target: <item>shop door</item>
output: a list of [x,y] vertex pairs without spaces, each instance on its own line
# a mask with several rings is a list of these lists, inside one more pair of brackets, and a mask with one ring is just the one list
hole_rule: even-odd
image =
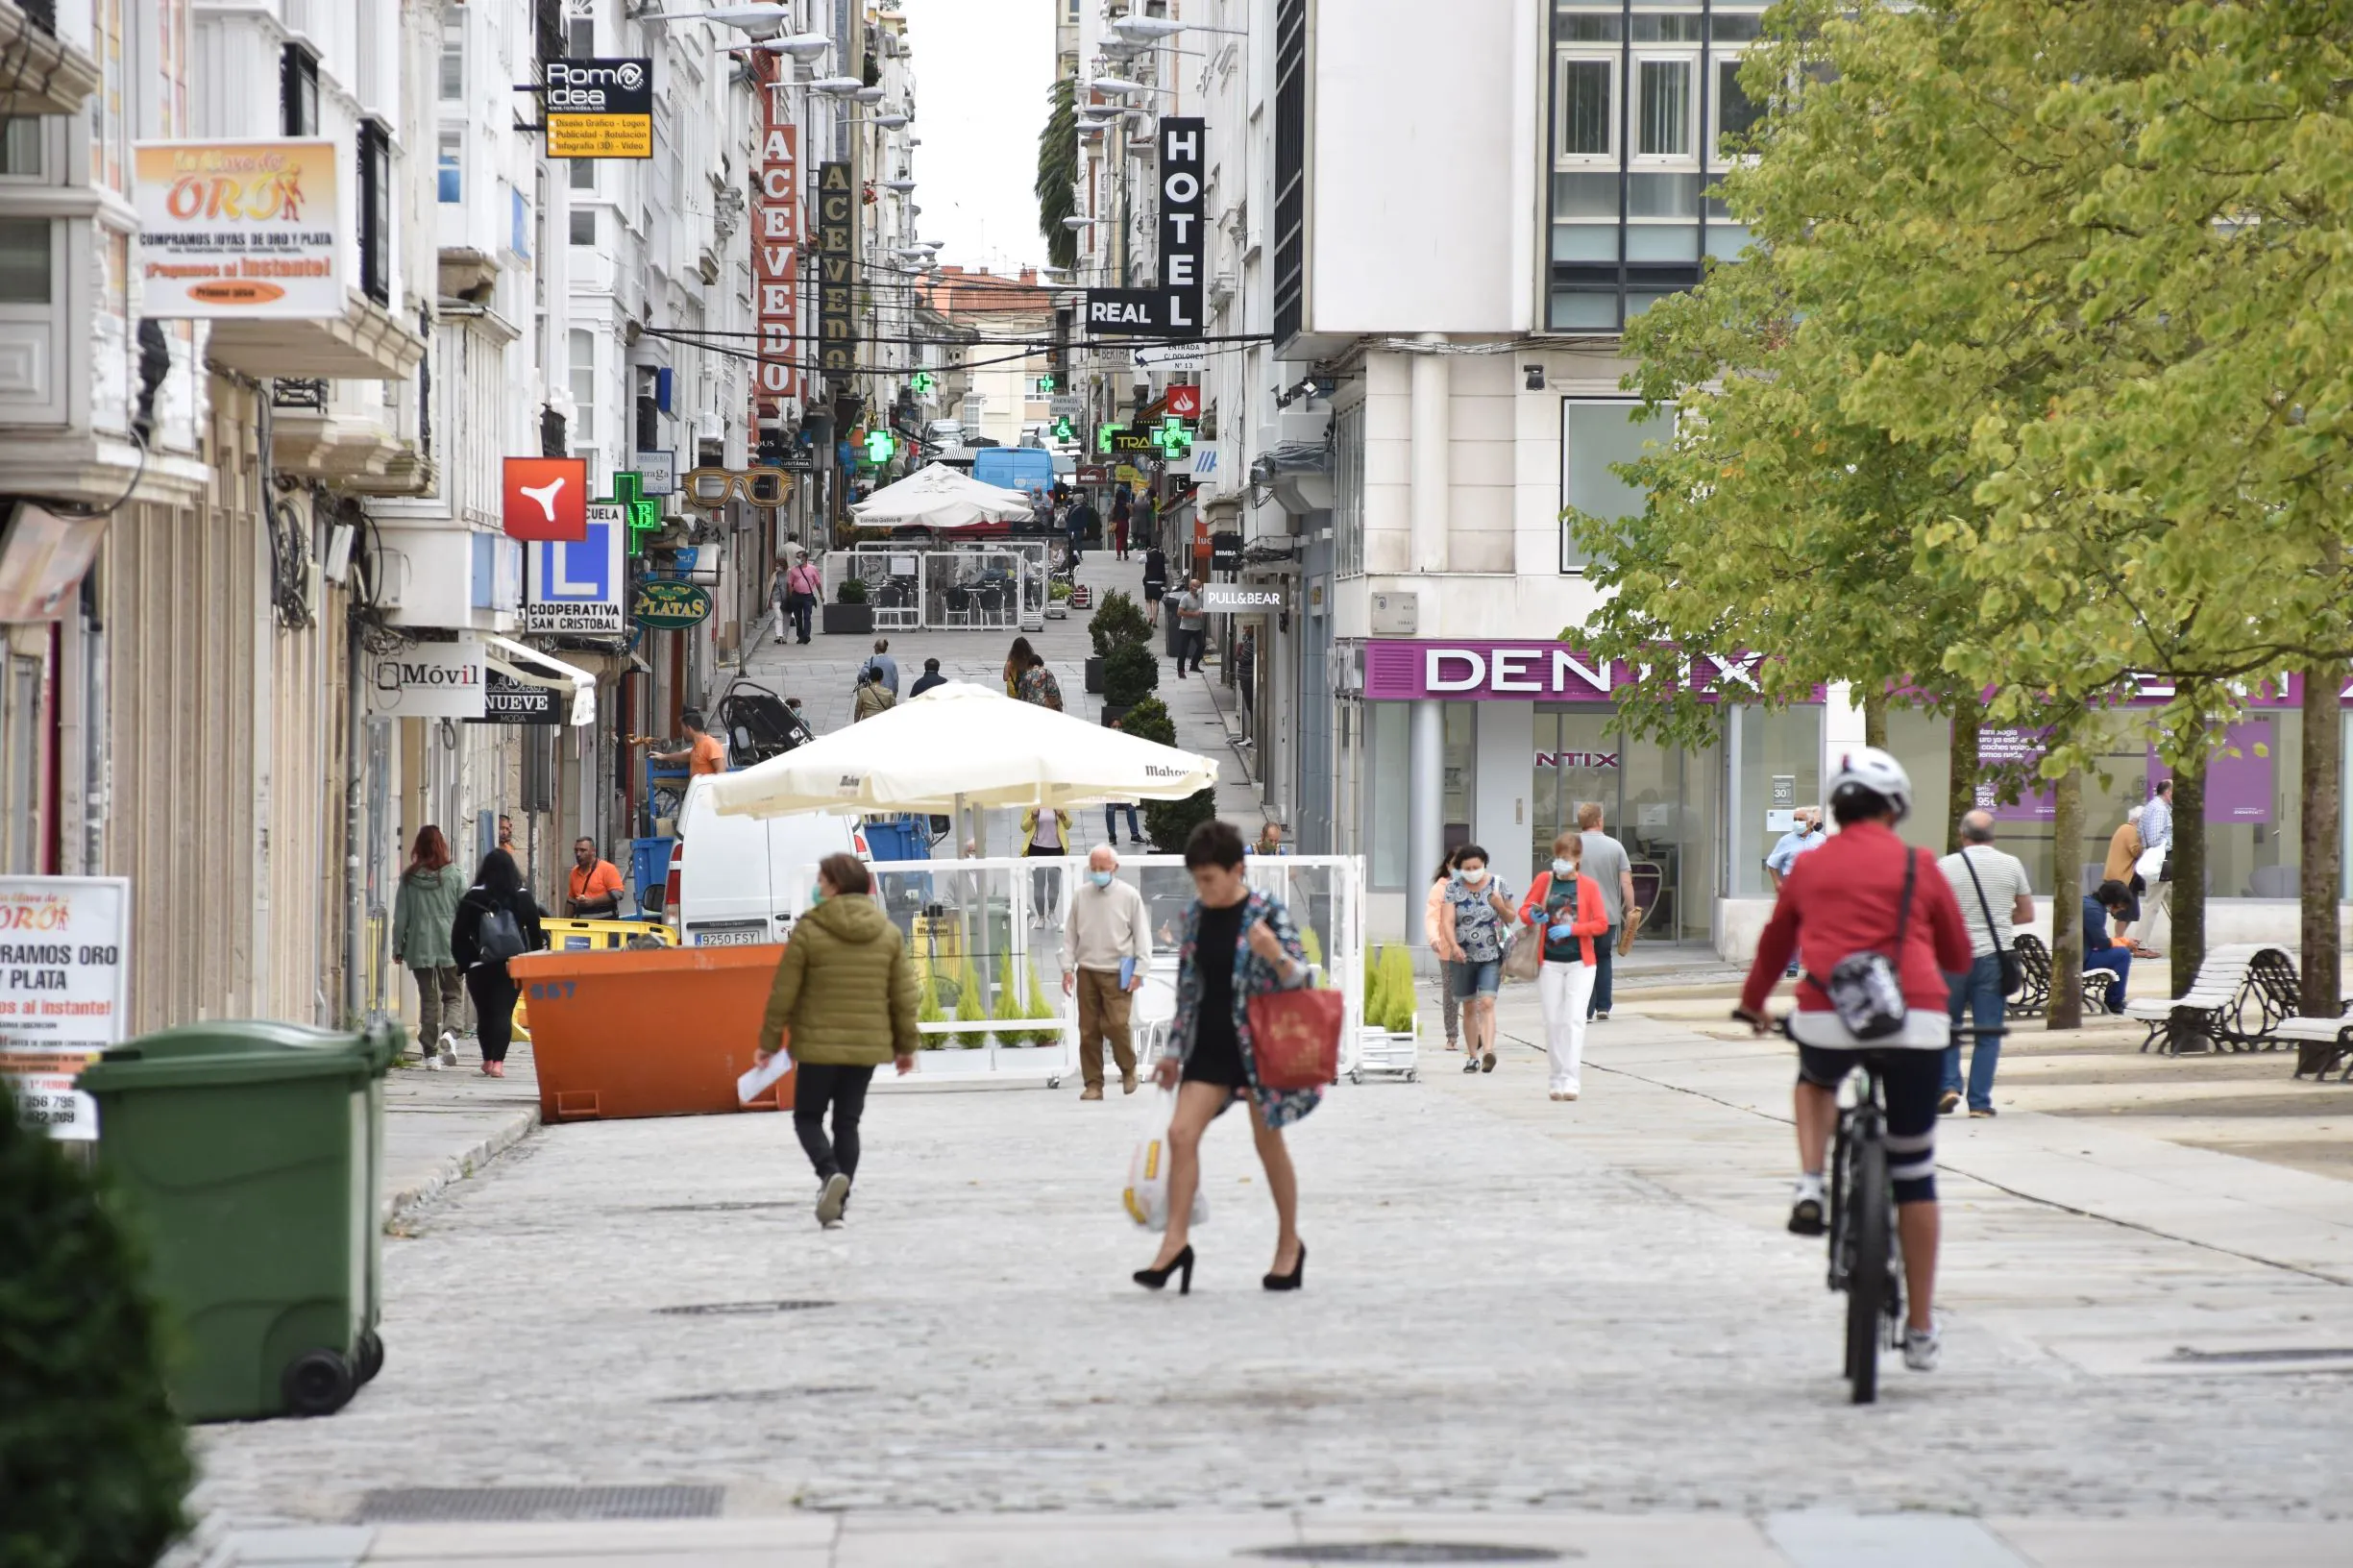
[[1691,751],[1642,741],[1626,741],[1621,755],[1622,804],[1613,827],[1629,852],[1638,899],[1649,912],[1638,942],[1703,943],[1710,942],[1715,884],[1716,748]]
[[1534,721],[1535,754],[1532,784],[1532,866],[1539,870],[1550,865],[1553,842],[1559,833],[1575,826],[1578,805],[1588,800],[1602,803],[1608,831],[1618,831],[1620,741],[1605,732],[1613,710],[1600,706],[1588,708],[1538,708]]

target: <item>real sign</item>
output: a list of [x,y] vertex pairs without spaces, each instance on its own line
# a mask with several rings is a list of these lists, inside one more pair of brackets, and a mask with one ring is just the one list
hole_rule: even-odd
[[333,318],[342,316],[348,305],[340,246],[337,149],[331,139],[282,139],[233,142],[162,141],[135,144],[132,197],[139,218],[138,263],[141,313],[160,318]]
[[527,574],[525,621],[527,631],[582,635],[617,635],[627,631],[623,610],[625,516],[621,505],[601,503],[588,506],[584,539],[578,542],[535,542],[527,547]]
[[569,58],[547,61],[544,92],[548,157],[566,159],[650,159],[652,155],[651,113],[652,110],[651,61],[646,58]]
[[366,669],[370,712],[380,717],[471,719],[484,714],[487,667],[484,647],[479,641],[468,638],[449,643],[408,644],[393,652],[370,657]]
[[22,1121],[61,1139],[87,1140],[97,1138],[96,1105],[73,1087],[79,1071],[122,1039],[127,988],[130,883],[126,878],[0,877],[0,1095],[12,1089]]
[[798,248],[802,237],[797,153],[798,135],[788,98],[792,69],[771,54],[762,68],[782,78],[765,83],[761,153],[755,186],[753,247],[754,287],[759,339],[754,408],[758,420],[781,421],[783,401],[799,397]]

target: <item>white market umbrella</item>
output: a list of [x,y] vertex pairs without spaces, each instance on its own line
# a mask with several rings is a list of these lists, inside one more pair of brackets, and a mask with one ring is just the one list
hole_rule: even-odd
[[1181,799],[1216,783],[1218,762],[964,682],[947,682],[870,718],[714,782],[711,795],[719,813],[769,818],[814,811],[945,814],[967,805],[1002,808],[1066,807],[1110,799]]
[[978,481],[945,464],[933,464],[881,489],[849,508],[854,518],[862,527],[925,527],[937,529],[955,529],[992,523],[1027,521],[1034,512],[1029,499],[1019,492]]

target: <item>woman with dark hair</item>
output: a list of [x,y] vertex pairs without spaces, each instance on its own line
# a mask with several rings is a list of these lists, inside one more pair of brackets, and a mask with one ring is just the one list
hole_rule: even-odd
[[458,901],[449,936],[453,960],[464,970],[467,989],[473,999],[485,1076],[505,1077],[503,1064],[511,1038],[513,1011],[519,990],[507,970],[508,959],[545,946],[540,909],[524,885],[515,861],[505,850],[494,848],[482,859],[474,884]]
[[1266,1290],[1295,1290],[1303,1286],[1305,1248],[1296,1229],[1297,1183],[1281,1129],[1315,1109],[1321,1090],[1269,1090],[1258,1085],[1247,1004],[1252,997],[1300,986],[1311,976],[1304,950],[1285,906],[1246,883],[1244,840],[1233,825],[1213,819],[1195,826],[1183,851],[1198,895],[1183,919],[1173,1017],[1165,1049],[1155,1068],[1161,1087],[1177,1089],[1178,1099],[1167,1136],[1170,1154],[1166,1232],[1154,1264],[1134,1274],[1136,1283],[1156,1291],[1179,1274],[1181,1293],[1189,1293],[1194,1258],[1188,1232],[1199,1176],[1199,1141],[1209,1124],[1238,1098],[1247,1102],[1253,1136],[1277,1211],[1278,1236],[1273,1268],[1261,1281]]
[[[913,1071],[919,1047],[916,979],[900,931],[870,895],[871,874],[858,856],[841,851],[820,861],[811,909],[795,922],[781,958],[761,1029],[756,1060],[763,1065],[786,1048],[795,1064],[793,1125],[821,1185],[815,1214],[824,1230],[840,1229],[861,1152],[859,1124],[873,1071],[893,1060],[900,1076]],[[823,1122],[828,1105],[833,1113],[830,1140]]]
[[1491,1072],[1495,1066],[1495,1001],[1500,989],[1502,962],[1510,942],[1509,929],[1518,917],[1506,886],[1490,872],[1487,854],[1480,845],[1465,845],[1455,853],[1447,889],[1438,905],[1439,927],[1445,939],[1445,951],[1454,955],[1454,988],[1460,1009],[1466,1061],[1463,1070]]
[[1037,656],[1026,636],[1017,636],[1011,648],[1002,673],[1006,696],[1017,698],[1020,678],[1032,667],[1032,662]]
[[1434,874],[1425,901],[1425,931],[1434,956],[1439,963],[1443,1027],[1448,1052],[1459,1049],[1460,1024],[1460,1002],[1456,991],[1460,949],[1451,942],[1440,915],[1452,886],[1457,854],[1449,852]]
[[412,971],[419,994],[418,1037],[425,1068],[435,1070],[456,1065],[454,1039],[464,1017],[463,976],[451,952],[451,931],[456,906],[465,890],[464,873],[453,866],[447,842],[438,826],[427,823],[416,833],[408,866],[404,869],[396,892],[392,924],[393,959]]

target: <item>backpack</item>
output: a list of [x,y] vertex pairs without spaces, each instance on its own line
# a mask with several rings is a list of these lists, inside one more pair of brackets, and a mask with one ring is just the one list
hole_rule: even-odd
[[527,951],[518,919],[512,910],[502,905],[495,905],[480,914],[478,919],[477,937],[482,962],[502,964]]
[[1917,873],[1918,853],[1907,846],[1903,888],[1892,952],[1867,948],[1840,959],[1826,980],[1808,974],[1810,980],[1827,993],[1836,1016],[1855,1040],[1878,1040],[1902,1030],[1908,1014],[1898,967],[1904,941]]

